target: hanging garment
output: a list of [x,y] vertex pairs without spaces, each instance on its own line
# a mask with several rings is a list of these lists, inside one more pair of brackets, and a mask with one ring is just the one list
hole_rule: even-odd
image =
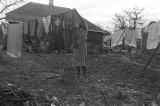
[[72,49],[73,47],[73,40],[72,42],[74,34],[73,32],[74,28],[74,22],[75,24],[74,18],[75,18],[73,14],[75,14],[73,11],[71,12],[66,15],[66,18],[65,23],[66,21],[65,26],[66,26],[65,31],[65,45],[67,49]]
[[52,16],[51,19],[51,23],[49,29],[50,30],[48,38],[50,39],[48,39],[49,43],[49,50],[51,51],[55,50],[59,50],[59,51],[64,49],[64,35],[63,22],[63,18],[64,20],[63,13],[62,15]]
[[108,36],[103,36],[103,42],[106,42],[111,38],[110,35],[106,35]]
[[[56,23],[55,24],[56,26],[57,26],[56,30],[58,30],[56,31],[55,36],[56,36],[55,45],[57,47],[54,49],[59,50],[59,51],[64,49],[64,36],[63,35],[64,32],[63,32],[63,23],[62,23],[63,18],[62,19],[60,19],[60,21],[59,21],[59,25],[58,24],[56,25]],[[57,21],[57,19],[59,20],[59,17],[58,16],[55,22]],[[58,26],[57,25],[58,25]]]
[[2,26],[0,24],[0,45],[3,45],[4,41],[3,36]]
[[28,33],[28,24],[26,23],[22,24],[24,25],[23,28],[23,34],[27,35]]
[[48,35],[49,30],[49,26],[51,21],[51,16],[47,16],[49,17],[43,17],[42,19],[45,29],[45,31]]
[[41,25],[42,29],[42,36],[40,37],[41,41],[45,42],[44,43],[44,46],[45,50],[43,51],[47,52],[49,48],[49,43],[51,34],[51,30],[49,29],[50,27],[51,20],[51,16],[46,16],[48,17],[43,17],[42,20],[42,27]]
[[35,32],[33,37],[32,38],[32,47],[33,47],[35,51],[39,51],[40,47],[40,40],[38,36],[38,20],[35,20]]
[[141,33],[142,31],[142,45],[141,46],[142,52],[146,51],[147,47],[146,46],[147,44],[148,34],[149,33],[145,32],[145,28],[146,27],[142,28]]
[[74,28],[73,30],[73,22],[74,24],[73,19],[74,21],[73,16],[73,12],[67,12],[69,13],[65,14],[63,25],[64,29],[64,34],[65,44],[65,48],[68,49],[72,49],[73,48],[73,44],[72,40],[74,35],[73,32]]
[[142,39],[142,30],[140,29],[135,30],[137,31],[137,37],[138,39]]
[[111,47],[117,46],[122,44],[122,41],[125,36],[125,34],[124,30],[120,30],[122,31],[119,31],[115,33],[112,35],[111,36]]
[[147,27],[146,31],[148,32],[147,46],[147,49],[155,49],[160,41],[160,23],[157,23],[153,24]]
[[125,33],[125,43],[130,46],[136,47],[136,42],[138,35],[138,34],[137,30],[127,30]]
[[153,24],[157,24],[155,23],[150,25],[149,25],[145,27],[144,28],[144,32],[147,32],[145,33],[151,32],[149,31],[153,28],[151,27],[155,25]]
[[[3,23],[1,24],[0,33],[0,40],[1,50],[2,52],[2,49],[7,47],[7,37],[6,39],[7,35],[7,23]],[[0,53],[1,53],[1,52],[0,51]]]
[[35,20],[31,20],[30,22],[29,20],[29,24],[30,36],[32,36],[32,38],[35,34],[35,27],[36,23]]
[[38,20],[37,33],[37,37],[39,38],[43,36],[44,32],[44,28],[42,20]]
[[46,34],[48,31],[48,22],[46,17],[43,17],[42,19],[45,29]]
[[49,51],[57,50],[56,49],[56,45],[57,35],[56,37],[58,29],[59,28],[55,25],[56,17],[55,16],[51,16],[51,23],[49,29],[50,30],[49,33],[49,39],[50,37],[49,42]]
[[2,30],[3,36],[6,36],[7,34],[7,24],[6,23],[2,23]]
[[86,62],[87,50],[87,45],[86,41],[87,35],[87,31],[86,30],[76,29],[75,30],[75,34],[74,32],[75,36],[75,39],[74,37],[76,45],[74,46],[73,51],[73,66],[77,67],[78,66],[86,66]]
[[0,55],[1,55],[3,48],[4,41],[3,36],[2,26],[0,24]]
[[54,30],[54,18],[55,17],[51,16],[51,21],[49,26],[48,39],[49,37],[48,41],[49,39],[49,45],[48,50],[50,51],[54,50],[52,49],[55,48],[55,43]]

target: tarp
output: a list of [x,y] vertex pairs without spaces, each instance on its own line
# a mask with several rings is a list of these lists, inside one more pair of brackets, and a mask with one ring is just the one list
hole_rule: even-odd
[[12,57],[16,58],[21,57],[22,49],[22,38],[23,24],[21,23],[12,23],[8,24],[8,29],[7,44],[7,54]]

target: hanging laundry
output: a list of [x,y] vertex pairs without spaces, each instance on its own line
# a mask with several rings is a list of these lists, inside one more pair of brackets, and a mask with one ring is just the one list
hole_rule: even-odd
[[32,38],[35,34],[35,24],[36,26],[35,20],[31,20],[30,22],[29,20],[29,24],[30,36],[32,36]]
[[44,29],[42,20],[38,20],[37,33],[37,37],[40,38],[43,34]]
[[23,25],[23,34],[27,35],[28,33],[28,25],[29,24],[25,23]]
[[111,38],[110,35],[106,35],[108,36],[103,36],[103,42],[106,42]]
[[6,42],[7,28],[7,23],[1,23],[0,28],[0,44],[4,46]]
[[149,33],[152,27],[150,27],[156,23],[149,25],[145,27],[144,28],[144,32],[148,33],[148,31]]
[[4,45],[3,44],[4,39],[3,41],[3,35],[2,26],[0,24],[0,45]]
[[58,27],[61,22],[58,17],[55,22],[55,23]]
[[[78,24],[82,23],[82,25],[84,24],[80,18],[80,16],[76,12],[72,10],[73,11],[68,11],[68,12],[56,15],[52,15],[49,17],[43,17],[42,20],[44,26],[44,30],[45,29],[43,33],[46,32],[45,34],[42,34],[41,38],[40,36],[41,41],[41,45],[47,45],[47,51],[59,50],[59,51],[63,49],[72,49],[73,47],[73,40],[74,42],[73,36],[75,36],[74,31],[74,26],[78,25]],[[37,34],[39,33],[39,28],[36,30],[38,31]],[[44,48],[43,46],[40,48]],[[87,30],[86,28],[85,30]],[[86,37],[87,39],[87,36]]]
[[50,25],[51,20],[51,16],[47,16],[48,25],[49,23]]
[[159,23],[155,23],[147,27],[146,32],[148,32],[147,46],[147,49],[155,49],[160,41],[160,23],[158,22]]
[[137,31],[138,36],[137,37],[138,39],[142,39],[142,30],[140,29],[135,30]]
[[65,18],[65,14],[62,14],[58,15],[52,15],[51,18],[51,24],[49,28],[50,29],[49,36],[50,39],[49,40],[50,44],[49,42],[49,49],[52,50],[59,50],[59,51],[65,48],[65,43],[64,45],[65,41],[65,30],[66,32],[65,28],[67,28],[67,27],[64,21],[66,21]]
[[73,41],[72,40],[74,35],[73,32],[74,28],[73,30],[73,25],[74,21],[73,23],[74,18],[73,20],[74,16],[73,18],[73,12],[67,12],[69,13],[65,14],[64,21],[64,27],[65,25],[64,32],[65,46],[66,49],[72,49],[73,47]]
[[137,30],[128,30],[124,33],[126,33],[125,36],[125,43],[130,46],[136,47],[136,42],[138,35],[138,34]]
[[7,34],[7,24],[6,23],[2,23],[2,30],[3,36],[6,36]]
[[[64,44],[63,31],[63,25],[62,24],[64,23],[60,23],[61,20],[62,22],[63,18],[62,16],[59,16],[59,19],[58,16],[56,20],[55,23],[56,27],[55,25],[56,29],[55,34],[54,34],[56,39],[55,42],[55,49],[60,51],[60,50],[64,49]],[[57,21],[58,23],[57,19],[59,20],[59,25],[57,27],[56,22]],[[61,17],[61,18],[60,19],[60,17]]]
[[125,36],[125,34],[124,30],[120,30],[122,31],[119,31],[111,35],[111,47],[117,46],[122,44],[122,41]]
[[42,19],[45,29],[45,31],[48,35],[49,29],[49,25],[51,21],[51,16],[47,16],[49,17],[43,17]]
[[56,17],[52,16],[51,17],[51,24],[50,22],[48,37],[49,35],[49,48],[48,46],[49,51],[55,50],[55,46],[56,38],[55,33],[56,35],[56,28],[57,28],[55,24]]
[[147,45],[148,33],[146,33],[144,27],[142,30],[142,51],[146,51],[147,47]]
[[4,42],[3,35],[2,26],[0,24],[0,57],[1,55],[3,50],[3,46]]

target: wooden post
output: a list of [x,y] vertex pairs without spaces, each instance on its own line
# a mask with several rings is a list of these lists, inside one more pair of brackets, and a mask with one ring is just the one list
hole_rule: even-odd
[[125,38],[123,36],[122,45],[122,50],[126,49],[125,48]]
[[148,65],[149,65],[151,61],[158,49],[160,45],[160,42],[158,42],[158,44],[152,55],[149,60],[145,66],[143,70],[145,71],[146,70]]

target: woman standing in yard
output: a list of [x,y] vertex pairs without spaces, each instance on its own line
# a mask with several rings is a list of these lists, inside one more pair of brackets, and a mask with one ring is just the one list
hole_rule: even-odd
[[87,45],[86,41],[87,37],[87,31],[86,27],[81,24],[80,24],[76,26],[75,29],[74,39],[73,48],[73,66],[75,66],[77,70],[78,75],[78,79],[80,79],[80,69],[82,68],[85,79],[86,79],[87,75],[86,68],[86,63],[87,49]]

